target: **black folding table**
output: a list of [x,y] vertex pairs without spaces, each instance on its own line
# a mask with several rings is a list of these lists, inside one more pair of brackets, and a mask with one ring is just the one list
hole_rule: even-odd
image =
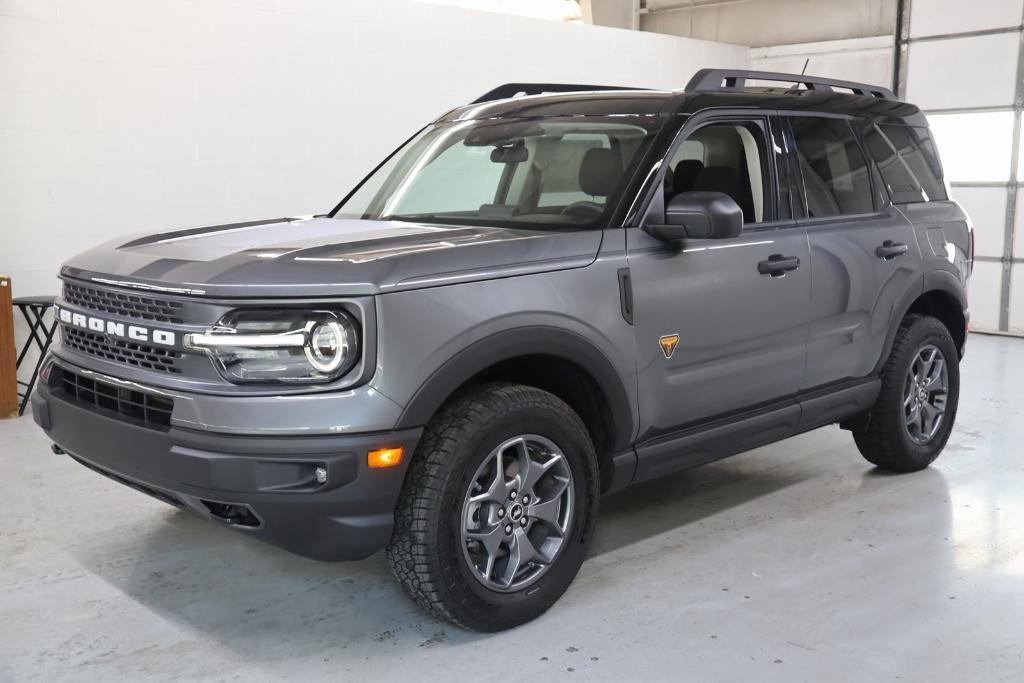
[[26,408],[43,360],[57,328],[57,322],[56,318],[47,324],[46,317],[47,312],[54,307],[55,296],[42,296],[40,297],[21,297],[13,299],[13,305],[18,308],[28,325],[29,335],[22,347],[17,358],[17,367],[20,369],[33,345],[39,349],[39,354],[28,382],[18,380],[19,390],[19,415],[23,414]]

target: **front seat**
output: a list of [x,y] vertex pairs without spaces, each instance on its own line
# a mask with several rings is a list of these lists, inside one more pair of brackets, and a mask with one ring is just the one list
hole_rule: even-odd
[[719,192],[726,194],[734,200],[741,207],[744,217],[744,222],[753,222],[753,209],[752,202],[748,201],[741,193],[740,182],[735,170],[726,166],[710,166],[703,169],[698,175],[694,184],[693,190]]
[[[624,170],[621,156],[617,150],[606,148],[591,148],[586,151],[582,160],[579,175],[579,184],[582,192],[593,197],[606,198],[613,193],[621,178]],[[561,212],[564,215],[593,219],[604,212],[605,202],[589,201],[579,201],[568,206]]]
[[695,184],[698,177],[705,167],[702,161],[695,159],[684,159],[677,163],[672,174],[673,182],[673,192],[678,193],[688,191],[695,189]]

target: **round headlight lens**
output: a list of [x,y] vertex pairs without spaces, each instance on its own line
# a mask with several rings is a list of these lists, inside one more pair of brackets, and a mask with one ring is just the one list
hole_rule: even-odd
[[338,322],[334,320],[317,322],[310,332],[308,344],[305,348],[306,357],[311,366],[321,373],[333,373],[342,365],[349,355],[350,340],[346,329]]
[[235,383],[305,383],[328,382],[342,377],[358,364],[360,340],[358,322],[345,311],[288,309],[246,309],[230,312],[205,333],[189,333],[185,339],[185,348],[207,352],[225,379]]

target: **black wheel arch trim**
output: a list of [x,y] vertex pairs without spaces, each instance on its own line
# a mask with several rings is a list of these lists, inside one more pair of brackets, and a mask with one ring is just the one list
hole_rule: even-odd
[[[876,375],[880,372],[890,354],[900,323],[910,310],[916,301],[929,292],[939,292],[948,296],[958,305],[966,321],[969,315],[965,288],[954,274],[945,270],[934,270],[925,274],[921,279],[918,286],[910,288],[897,307],[898,316],[894,316],[893,321],[887,334],[883,352],[871,374]],[[962,356],[962,349],[958,349]]]
[[560,328],[540,326],[528,326],[497,333],[473,343],[450,358],[426,380],[406,406],[399,418],[396,429],[424,426],[447,399],[461,386],[478,374],[498,363],[518,357],[536,355],[552,356],[573,364],[587,372],[602,390],[610,408],[615,434],[613,452],[625,451],[632,443],[634,428],[634,414],[627,390],[613,364],[603,352],[587,339],[573,332]]

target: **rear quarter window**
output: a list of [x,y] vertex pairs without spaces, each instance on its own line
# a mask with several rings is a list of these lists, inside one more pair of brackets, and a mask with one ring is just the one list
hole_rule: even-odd
[[[939,201],[948,199],[943,177],[942,167],[933,141],[927,128],[890,124],[885,124],[878,127],[910,171],[923,192],[925,200]],[[894,195],[893,202],[898,201]]]
[[927,196],[918,180],[890,142],[876,125],[868,125],[864,131],[864,138],[869,154],[876,164],[893,203],[910,203],[927,201]]

